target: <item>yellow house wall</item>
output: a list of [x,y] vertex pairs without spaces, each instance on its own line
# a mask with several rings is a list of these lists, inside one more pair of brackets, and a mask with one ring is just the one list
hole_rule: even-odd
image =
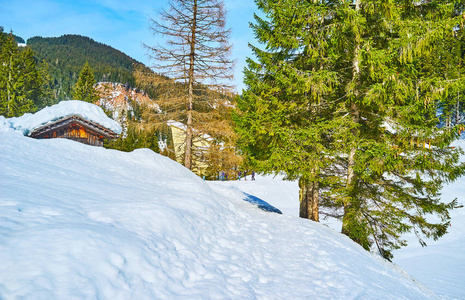
[[[170,125],[171,129],[176,159],[176,161],[182,164],[184,163],[183,158],[185,151],[185,144],[186,134],[185,130],[177,127],[178,126]],[[196,157],[192,157],[192,162],[193,166],[192,171],[199,175],[203,175],[208,166],[206,163],[200,160]],[[206,140],[193,139],[193,145],[194,149],[208,149],[210,145]]]

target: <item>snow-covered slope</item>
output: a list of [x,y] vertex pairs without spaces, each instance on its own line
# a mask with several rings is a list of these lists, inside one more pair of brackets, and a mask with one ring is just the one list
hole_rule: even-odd
[[112,112],[114,118],[120,122],[124,122],[126,118],[126,113],[134,111],[133,105],[136,104],[157,110],[161,113],[160,107],[143,91],[131,88],[120,83],[100,82],[95,86],[100,98],[97,104],[101,107]]
[[422,299],[435,298],[434,294],[391,264],[368,252],[328,227],[288,215],[266,212],[245,201],[243,192],[220,184],[206,183],[183,167],[169,159],[144,149],[127,153],[90,146],[64,139],[34,140],[12,130],[4,119],[0,118],[0,299]]
[[[442,198],[446,203],[456,198],[460,207],[451,211],[451,225],[448,230],[447,234],[436,241],[430,240],[426,240],[428,247],[421,247],[413,234],[408,235],[409,246],[401,249],[394,252],[394,262],[400,266],[411,275],[418,279],[440,296],[446,299],[465,299],[465,195],[465,177],[460,179],[444,187],[442,194]],[[454,145],[465,149],[465,140],[458,140]],[[465,156],[461,156],[461,161],[465,162]]]
[[283,214],[298,217],[299,215],[299,189],[297,181],[284,181],[282,176],[264,176],[257,174],[255,175],[256,179],[255,181],[251,181],[251,176],[249,173],[245,181],[243,177],[240,181],[218,181],[213,184],[226,186],[235,190],[238,190],[246,194],[254,195],[259,198],[282,211]]
[[[426,240],[428,247],[421,247],[416,237],[412,234],[406,235],[409,245],[394,252],[394,263],[399,266],[434,292],[443,299],[465,299],[465,207],[461,207],[451,211],[452,222],[447,234],[438,240]],[[285,214],[298,217],[299,211],[299,203],[298,196],[299,190],[297,182],[282,181],[280,177],[263,176],[257,175],[257,180],[252,182],[249,176],[248,181],[233,181],[217,182],[213,184],[226,186],[235,190],[254,195],[279,209]],[[460,178],[459,180],[444,187],[442,195],[442,199],[447,202],[457,198],[460,206],[465,204],[465,178]],[[341,231],[341,222],[329,219],[319,221],[331,227],[336,231]],[[455,146],[465,147],[465,140],[456,141]],[[460,159],[465,162],[465,155]]]

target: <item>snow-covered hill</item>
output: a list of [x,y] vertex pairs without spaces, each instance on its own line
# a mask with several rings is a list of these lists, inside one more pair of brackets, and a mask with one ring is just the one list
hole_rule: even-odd
[[[401,249],[394,252],[394,262],[400,266],[410,274],[433,290],[437,294],[446,299],[465,299],[465,193],[465,178],[463,177],[458,180],[444,187],[442,193],[442,199],[447,202],[457,198],[459,207],[451,211],[451,225],[448,230],[448,234],[436,241],[430,240],[426,240],[428,247],[421,247],[413,234],[408,235],[409,246]],[[455,141],[454,146],[458,146],[465,149],[465,140]],[[461,156],[461,161],[465,162],[465,156]]]
[[[280,208],[284,214],[266,212],[243,200],[248,196],[238,189],[219,183],[207,183],[180,165],[147,149],[127,153],[84,145],[66,139],[37,140],[31,139],[12,129],[9,120],[0,118],[0,299],[422,299],[437,298],[434,294],[400,269],[367,251],[330,228],[289,214],[285,206]],[[256,191],[248,180],[247,193],[264,198],[267,191]]]
[[[459,208],[451,211],[452,222],[447,234],[438,240],[426,240],[428,247],[422,247],[413,233],[405,236],[409,243],[407,247],[394,251],[394,263],[402,268],[437,294],[441,299],[465,299],[465,207],[460,207],[465,204],[465,178],[460,178],[459,180],[444,187],[442,197],[447,202],[457,198],[459,203]],[[280,177],[258,176],[256,181],[250,181],[250,175],[247,181],[235,181],[215,182],[214,185],[219,185],[256,196],[279,209],[285,214],[297,217],[299,213],[299,205],[298,196],[299,190],[297,182],[282,181]],[[337,231],[341,231],[341,224],[337,221],[329,219],[319,221]],[[454,145],[465,148],[465,140],[456,141]],[[465,155],[461,160],[465,162]]]

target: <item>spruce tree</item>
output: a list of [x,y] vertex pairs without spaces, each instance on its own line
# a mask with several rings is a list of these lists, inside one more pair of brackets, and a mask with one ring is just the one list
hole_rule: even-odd
[[34,112],[38,107],[42,107],[47,95],[47,83],[49,78],[47,73],[43,67],[38,66],[34,57],[32,50],[28,47],[20,50],[17,45],[12,34],[7,34],[3,33],[3,28],[0,27],[0,114],[9,117],[16,117],[28,112]]
[[98,94],[94,86],[96,82],[94,76],[93,72],[87,61],[81,71],[78,80],[74,86],[73,92],[73,96],[75,100],[80,100],[92,103],[96,102],[99,98]]
[[[440,191],[443,184],[454,180],[465,173],[465,166],[459,163],[460,149],[450,147],[450,143],[458,137],[458,128],[438,129],[437,110],[447,101],[450,90],[454,93],[464,89],[464,79],[444,54],[458,47],[463,12],[453,1],[433,2],[404,1],[400,2],[362,1],[332,3],[313,1],[255,1],[263,12],[266,18],[256,17],[256,24],[252,25],[258,39],[265,47],[253,49],[258,61],[249,59],[245,82],[248,88],[239,104],[240,112],[236,119],[243,149],[265,172],[285,172],[289,178],[300,178],[301,198],[308,199],[310,194],[329,214],[342,220],[342,232],[368,250],[375,244],[383,257],[391,259],[393,250],[407,244],[400,235],[413,230],[424,245],[423,236],[437,238],[446,233],[449,222],[449,211],[456,203],[451,199],[445,203],[440,200]],[[432,221],[427,215],[436,215],[439,221]],[[301,209],[308,209],[310,203],[303,203]],[[461,58],[455,51],[454,59],[460,62]],[[440,72],[433,65],[442,65]]]

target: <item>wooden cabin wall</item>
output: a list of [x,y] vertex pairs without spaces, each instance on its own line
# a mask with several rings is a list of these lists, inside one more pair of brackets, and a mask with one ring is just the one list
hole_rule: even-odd
[[77,141],[86,144],[97,146],[103,146],[103,137],[83,127],[76,124],[71,124],[71,125],[57,129],[41,136],[43,138],[65,138]]

